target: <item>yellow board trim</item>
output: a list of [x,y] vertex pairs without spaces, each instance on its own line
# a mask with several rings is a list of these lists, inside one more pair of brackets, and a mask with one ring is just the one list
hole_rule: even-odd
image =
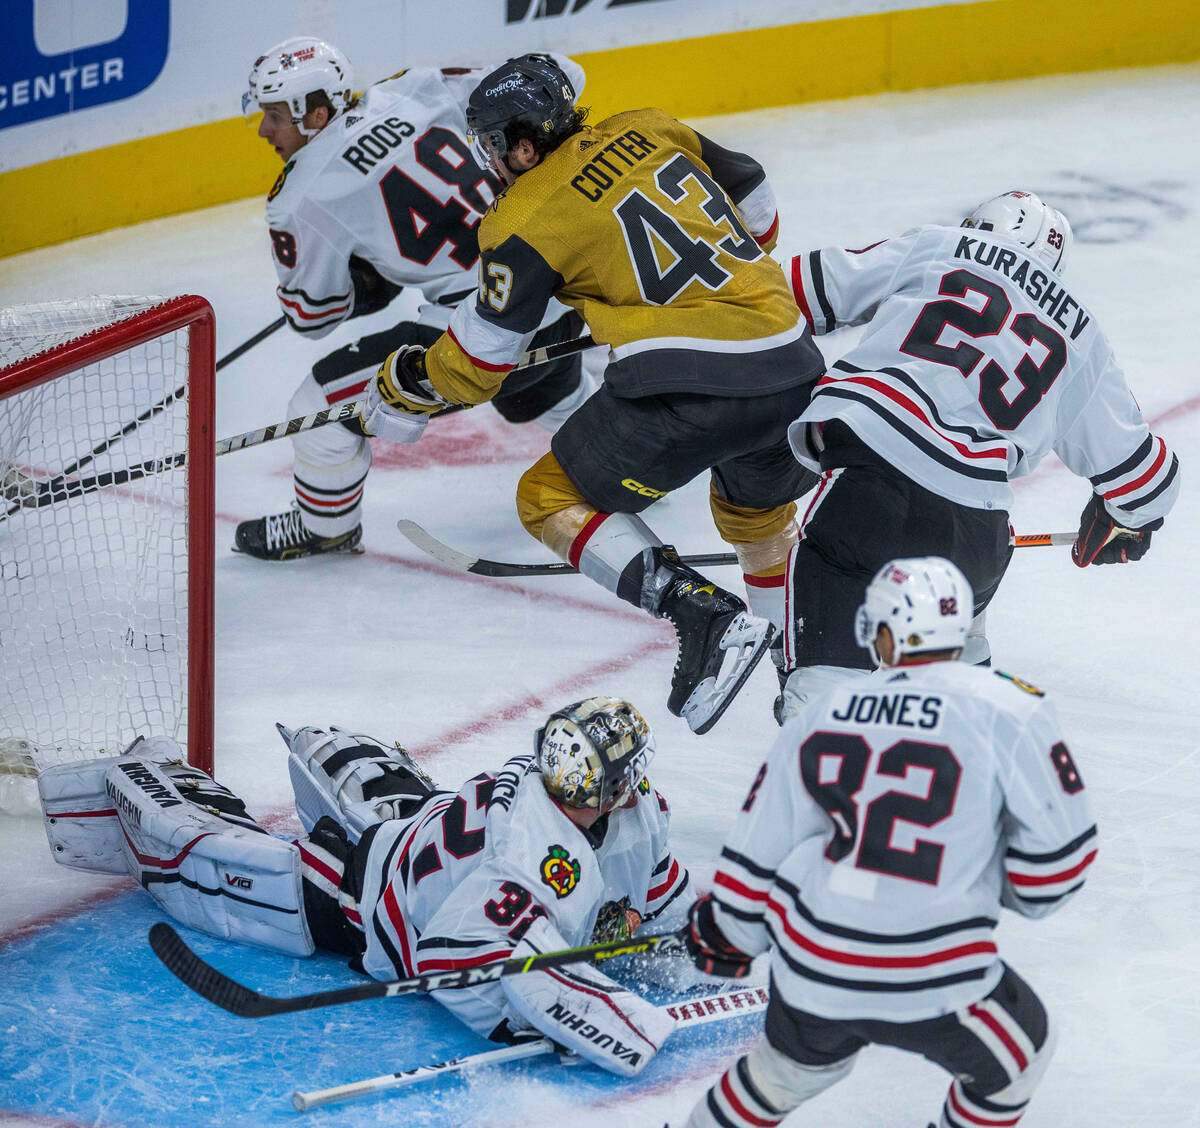
[[[623,109],[654,105],[686,118],[887,92],[1134,66],[1189,62],[1200,59],[1200,23],[1191,0],[1053,0],[984,0],[978,3],[941,6],[760,29],[576,55],[589,76],[585,99],[596,120]],[[88,152],[0,175],[0,256],[166,215],[266,192],[280,169],[276,156],[238,119],[230,119]]]

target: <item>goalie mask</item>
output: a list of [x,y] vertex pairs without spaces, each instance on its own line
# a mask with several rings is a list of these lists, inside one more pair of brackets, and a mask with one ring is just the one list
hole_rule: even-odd
[[348,58],[337,48],[321,40],[308,37],[294,37],[281,42],[256,60],[249,76],[248,89],[242,96],[243,115],[254,115],[262,103],[283,102],[287,104],[294,122],[305,136],[313,136],[315,132],[304,127],[301,121],[308,111],[308,94],[323,93],[333,108],[331,117],[345,110],[353,98],[353,74]]
[[973,617],[973,593],[967,578],[955,564],[941,557],[894,559],[877,572],[866,589],[865,600],[856,613],[855,629],[857,645],[869,649],[876,665],[882,665],[875,643],[880,625],[887,625],[893,640],[892,666],[905,656],[935,651],[962,649]]
[[1073,238],[1070,224],[1063,213],[1045,203],[1037,195],[1023,191],[1011,191],[981,204],[962,222],[961,226],[984,231],[993,231],[1011,238],[1029,249],[1038,258],[1052,269],[1060,273],[1064,271]]
[[653,736],[647,723],[639,711],[627,702],[606,697],[594,697],[566,707],[553,713],[535,735],[536,760],[548,793],[567,807],[596,809],[603,815],[623,803],[641,780],[655,752]]

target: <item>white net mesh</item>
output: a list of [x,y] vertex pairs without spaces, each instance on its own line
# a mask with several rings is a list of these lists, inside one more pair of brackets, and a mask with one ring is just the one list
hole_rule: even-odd
[[[119,485],[104,481],[107,473],[188,449],[188,397],[186,392],[98,454],[99,447],[188,381],[188,334],[180,329],[24,390],[11,391],[13,369],[0,367],[0,682],[0,807],[24,805],[32,789],[20,780],[55,762],[119,753],[137,734],[165,734],[186,741],[188,594],[188,478],[184,467]],[[0,310],[0,364],[8,365],[155,306],[157,299],[95,298]]]

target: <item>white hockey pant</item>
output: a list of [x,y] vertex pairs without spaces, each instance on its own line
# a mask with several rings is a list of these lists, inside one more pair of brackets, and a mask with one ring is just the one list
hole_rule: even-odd
[[685,1128],[765,1128],[779,1123],[794,1109],[844,1078],[853,1068],[857,1053],[830,1065],[817,1067],[800,1064],[777,1050],[763,1036],[748,1054],[739,1059],[694,1107]]
[[782,694],[782,704],[779,723],[784,724],[801,710],[811,698],[838,683],[867,676],[869,671],[829,665],[819,665],[806,667],[798,667],[791,672],[786,681]]
[[986,635],[986,622],[987,612],[986,608],[973,618],[968,630],[961,659],[965,663],[973,665],[982,665],[989,662],[991,657],[990,645]]
[[356,844],[367,828],[383,820],[409,817],[435,788],[432,782],[403,750],[365,735],[336,729],[323,730],[308,726],[292,731],[279,724],[278,728],[289,749],[288,764],[298,815],[308,833],[322,816],[330,816],[344,828],[351,842]]
[[[294,450],[293,476],[296,500],[302,514],[305,527],[315,534],[325,537],[343,535],[362,522],[362,499],[366,477],[371,465],[370,443],[338,423],[299,432],[292,439]],[[288,418],[296,418],[324,410],[332,406],[310,372],[300,384],[289,403]]]

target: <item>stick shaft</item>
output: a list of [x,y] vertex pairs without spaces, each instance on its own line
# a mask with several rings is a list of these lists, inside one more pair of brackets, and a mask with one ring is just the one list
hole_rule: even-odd
[[[550,1039],[545,1038],[497,1050],[484,1052],[319,1090],[293,1092],[292,1105],[299,1111],[431,1080],[436,1077],[470,1068],[526,1058],[554,1052],[556,1047]],[[739,1017],[765,1010],[769,1000],[769,993],[763,986],[725,992],[659,1007],[676,1020],[677,1028],[695,1026]]]
[[[506,562],[475,557],[454,549],[440,541],[416,522],[403,519],[396,525],[404,536],[420,549],[453,570],[491,577],[524,577],[577,574],[577,569],[563,561],[532,564]],[[1054,533],[1019,535],[1014,537],[1014,546],[1018,548],[1070,544],[1075,543],[1076,533]],[[680,556],[683,563],[697,567],[736,565],[739,561],[735,553],[714,553]]]

